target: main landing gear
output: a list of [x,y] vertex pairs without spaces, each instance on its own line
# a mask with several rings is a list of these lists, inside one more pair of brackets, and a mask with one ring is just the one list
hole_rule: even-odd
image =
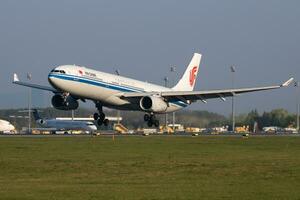
[[147,122],[148,127],[152,127],[153,125],[158,128],[159,128],[159,120],[156,119],[155,115],[152,114],[148,115],[150,114],[145,114],[144,117],[144,121]]
[[98,102],[94,103],[96,104],[96,108],[97,108],[99,113],[94,113],[93,118],[94,116],[94,119],[100,127],[103,123],[105,125],[103,126],[108,126],[109,122],[109,121],[106,117],[105,119],[105,114],[103,112],[102,105]]

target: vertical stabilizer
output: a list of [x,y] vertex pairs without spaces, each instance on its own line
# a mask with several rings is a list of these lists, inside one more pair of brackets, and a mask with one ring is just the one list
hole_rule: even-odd
[[40,117],[38,112],[37,109],[34,109],[32,110],[35,121],[37,121],[41,119],[41,117]]
[[172,89],[176,91],[193,91],[196,81],[197,75],[199,70],[199,66],[201,58],[201,54],[197,53],[194,53],[194,55],[182,77],[179,81]]

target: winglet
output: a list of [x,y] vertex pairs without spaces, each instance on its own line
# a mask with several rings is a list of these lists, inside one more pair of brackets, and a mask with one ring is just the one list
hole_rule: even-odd
[[14,72],[13,78],[13,82],[18,82],[19,80],[18,75],[15,73]]
[[294,79],[295,78],[291,78],[285,82],[280,86],[282,87],[286,87],[290,85]]

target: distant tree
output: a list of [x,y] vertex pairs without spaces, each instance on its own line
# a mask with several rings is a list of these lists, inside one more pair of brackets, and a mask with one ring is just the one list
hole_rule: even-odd
[[247,115],[245,119],[245,120],[244,124],[249,126],[252,131],[253,127],[253,126],[256,121],[257,123],[259,119],[259,115],[256,109],[251,111],[247,114]]
[[258,124],[259,128],[261,129],[266,126],[271,126],[272,124],[272,118],[271,113],[265,112],[264,112],[260,118],[259,117]]
[[289,115],[288,111],[287,111],[283,109],[276,109],[271,111],[271,124],[274,126],[285,127],[289,124],[287,124],[287,120],[286,120]]
[[290,114],[287,110],[281,109],[276,109],[269,112],[263,112],[262,116],[261,114],[260,116],[256,110],[249,112],[244,122],[246,124],[252,127],[255,121],[258,123],[259,129],[262,129],[263,127],[270,126],[286,127],[290,125],[295,124],[295,119],[294,115]]

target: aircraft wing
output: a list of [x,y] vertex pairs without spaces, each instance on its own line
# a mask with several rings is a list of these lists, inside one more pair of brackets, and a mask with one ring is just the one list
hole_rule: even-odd
[[19,79],[17,75],[18,74],[14,74],[13,81],[14,84],[20,85],[33,88],[38,89],[49,91],[56,93],[57,93],[61,92],[53,88],[48,86],[44,86],[36,84],[29,83],[25,82],[19,81]]
[[212,90],[206,91],[177,91],[155,92],[147,92],[137,93],[133,92],[129,93],[123,93],[120,98],[129,98],[127,99],[134,98],[140,98],[144,96],[153,95],[157,95],[162,97],[168,100],[178,99],[184,101],[193,101],[200,100],[205,103],[207,99],[220,98],[225,101],[225,97],[228,97],[238,95],[244,93],[259,91],[267,90],[276,89],[283,87],[287,87],[293,81],[293,77],[288,80],[280,85],[271,86],[263,87],[245,88],[237,89]]

